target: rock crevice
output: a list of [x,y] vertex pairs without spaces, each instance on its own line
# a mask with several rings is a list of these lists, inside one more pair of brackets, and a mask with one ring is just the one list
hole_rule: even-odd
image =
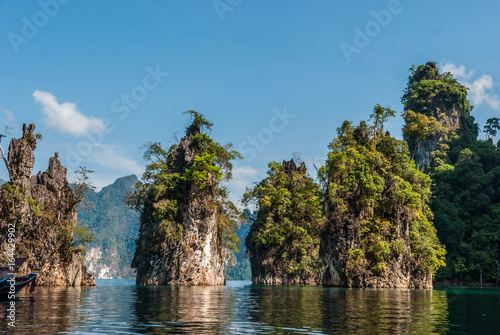
[[[175,220],[168,223],[169,227],[165,228],[165,223],[155,215],[155,209],[162,203],[174,201],[173,195],[167,194],[159,200],[147,202],[141,216],[140,236],[132,263],[132,267],[137,269],[136,283],[140,285],[181,285],[204,286],[225,285],[224,256],[221,232],[218,226],[218,212],[215,203],[214,181],[209,181],[204,189],[199,189],[192,183],[183,183],[183,196],[179,199],[175,199],[178,210],[178,214]],[[196,149],[193,144],[193,133],[183,137],[173,155],[173,165],[170,172],[183,176],[187,169],[191,168],[197,155]],[[165,230],[174,231],[170,236],[165,236]]]
[[[67,180],[67,170],[58,159],[58,152],[50,158],[47,170],[32,176],[35,161],[34,150],[36,149],[35,124],[28,125],[23,124],[23,137],[16,139],[12,139],[9,146],[8,165],[10,180],[1,190],[0,195],[1,210],[0,215],[2,236],[6,236],[8,224],[14,224],[16,228],[15,239],[15,257],[26,258],[26,261],[19,270],[19,274],[29,273],[34,268],[41,268],[37,280],[37,285],[46,286],[95,286],[95,280],[85,267],[81,253],[79,249],[68,249],[62,236],[62,230],[76,226],[77,220],[77,211],[73,191]],[[8,240],[4,238],[0,246],[5,255]]]

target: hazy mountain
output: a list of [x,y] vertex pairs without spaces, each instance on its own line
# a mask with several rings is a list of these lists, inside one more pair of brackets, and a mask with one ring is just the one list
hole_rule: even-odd
[[134,277],[134,270],[130,266],[135,248],[135,241],[137,237],[139,226],[139,214],[125,206],[123,198],[129,191],[133,189],[138,179],[135,174],[117,179],[113,184],[104,187],[100,192],[88,191],[87,198],[90,203],[90,209],[80,208],[78,215],[79,220],[89,225],[96,240],[86,245],[87,255],[87,265],[97,278],[129,278]]

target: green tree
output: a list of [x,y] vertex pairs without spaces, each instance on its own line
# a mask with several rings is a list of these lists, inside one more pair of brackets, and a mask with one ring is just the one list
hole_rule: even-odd
[[497,131],[500,130],[500,119],[495,117],[488,119],[485,126],[484,127],[484,133],[486,133],[487,137],[487,139],[492,139],[497,135]]
[[86,167],[80,166],[78,170],[75,171],[76,179],[73,184],[73,191],[74,195],[73,200],[73,205],[79,205],[81,208],[90,209],[90,203],[87,198],[89,190],[94,190],[97,188],[90,182],[90,174],[94,173],[95,171],[87,169]]
[[[411,145],[417,145],[435,133],[439,133],[442,142],[435,140],[436,146],[427,146],[428,150],[435,150],[430,153],[431,161],[428,171],[433,181],[431,208],[434,214],[434,221],[440,241],[444,243],[448,252],[446,266],[439,269],[435,279],[466,282],[483,280],[494,281],[497,274],[496,260],[500,258],[498,205],[500,201],[500,167],[499,148],[494,145],[492,140],[498,129],[498,121],[491,117],[484,128],[488,141],[478,141],[479,128],[470,114],[472,107],[467,98],[467,89],[454,78],[451,73],[441,73],[434,62],[429,63],[412,68],[405,93],[402,98],[405,108],[405,118],[406,124],[402,132]],[[441,124],[441,130],[433,132],[434,127],[432,117]]]
[[483,141],[476,140],[471,145],[466,137],[458,137],[451,141],[441,150],[433,152],[433,162],[430,171],[434,184],[433,193],[432,209],[435,214],[435,222],[440,240],[445,244],[448,251],[447,266],[437,273],[437,279],[442,279],[467,282],[483,280],[492,282],[496,280],[497,272],[496,260],[500,260],[500,149],[493,144],[491,140]]
[[377,138],[381,137],[383,133],[384,129],[384,123],[391,117],[395,117],[395,112],[389,108],[382,107],[379,103],[374,108],[373,114],[370,114],[370,120],[372,120],[373,124],[370,128],[372,130],[374,147],[376,148]]
[[257,208],[257,216],[251,227],[246,243],[253,269],[260,269],[270,275],[293,277],[297,276],[305,280],[318,277],[321,269],[321,264],[319,255],[320,235],[324,225],[320,189],[313,179],[307,176],[305,164],[301,163],[298,168],[293,160],[281,164],[273,161],[269,165],[268,176],[260,182],[252,189],[248,189],[242,198],[245,204],[255,204]]
[[[85,253],[84,245],[95,240],[95,236],[91,231],[91,227],[86,223],[80,220],[68,225],[61,223],[59,225],[59,240],[61,244],[60,249],[60,253],[63,259],[69,260],[71,256],[75,251]],[[72,185],[73,191],[73,200],[72,205],[74,209],[78,205],[88,210],[90,209],[91,204],[88,200],[89,191],[94,190],[95,188],[90,179],[90,174],[95,172],[82,166],[77,170],[75,170],[76,178]]]
[[147,143],[144,158],[149,162],[141,181],[137,183],[134,192],[128,195],[125,199],[128,206],[140,212],[144,219],[146,209],[152,209],[153,215],[160,223],[158,234],[158,243],[168,239],[177,243],[189,243],[183,239],[182,213],[180,206],[188,201],[196,201],[200,200],[199,205],[201,211],[209,212],[214,206],[217,210],[218,229],[224,247],[229,250],[237,249],[240,241],[236,234],[241,218],[241,214],[233,203],[228,200],[228,191],[225,183],[232,178],[232,160],[242,158],[239,152],[233,149],[232,144],[222,145],[212,139],[207,132],[211,131],[213,123],[209,121],[200,113],[193,111],[184,112],[191,117],[191,123],[186,129],[186,137],[190,138],[188,153],[194,157],[191,165],[184,160],[177,160],[181,147],[181,143],[175,143],[167,150],[162,147],[161,143]]
[[414,66],[410,68],[411,74],[409,77],[407,86],[401,99],[406,111],[411,110],[429,117],[433,116],[439,121],[452,113],[456,113],[460,116],[468,116],[472,108],[467,98],[467,88],[459,83],[451,74],[447,72],[441,74],[437,65],[433,62],[428,62],[424,65]]
[[[346,120],[337,131],[338,135],[329,146],[330,150],[325,166],[320,169],[321,179],[325,181],[327,215],[326,244],[334,252],[333,259],[338,259],[343,265],[343,272],[349,286],[368,286],[373,277],[389,278],[398,271],[404,272],[403,267],[408,267],[411,277],[417,279],[427,276],[443,266],[445,250],[438,240],[432,221],[432,214],[429,207],[431,180],[427,175],[417,169],[410,159],[406,143],[392,137],[386,133],[382,137],[377,119],[372,117],[373,123],[370,127],[363,121],[356,127]],[[385,115],[392,116],[396,113],[385,110]],[[374,110],[381,110],[377,104]]]

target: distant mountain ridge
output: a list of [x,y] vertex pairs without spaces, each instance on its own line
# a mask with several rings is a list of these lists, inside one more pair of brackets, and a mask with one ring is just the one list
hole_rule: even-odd
[[139,228],[139,213],[127,208],[123,201],[123,197],[134,188],[138,180],[137,176],[130,175],[125,177],[118,178],[115,182],[103,188],[98,192],[91,190],[85,195],[90,205],[90,210],[80,206],[78,214],[78,220],[90,226],[91,231],[95,236],[96,240],[86,245],[86,263],[89,269],[98,278],[135,278],[134,270],[130,266],[135,247],[135,242]]

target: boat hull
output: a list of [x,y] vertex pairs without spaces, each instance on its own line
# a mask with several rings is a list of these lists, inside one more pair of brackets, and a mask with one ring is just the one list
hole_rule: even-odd
[[37,273],[31,273],[24,276],[15,277],[15,284],[12,290],[11,280],[10,282],[7,277],[0,281],[0,299],[4,299],[12,295],[16,296],[21,290],[30,284],[35,280]]

